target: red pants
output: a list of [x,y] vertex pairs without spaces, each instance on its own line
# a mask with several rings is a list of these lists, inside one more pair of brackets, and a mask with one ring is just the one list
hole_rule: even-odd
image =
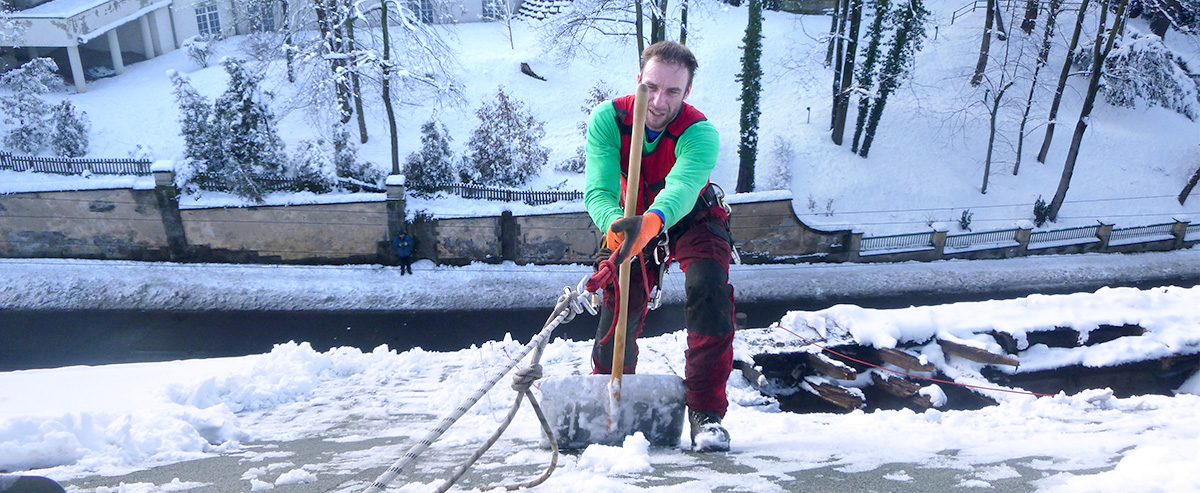
[[[686,389],[686,403],[689,408],[716,412],[723,417],[728,405],[725,385],[732,368],[734,327],[733,287],[728,283],[728,273],[732,244],[725,210],[717,206],[694,211],[669,230],[670,248],[685,274],[685,322],[688,331],[684,381]],[[659,265],[654,262],[653,250],[658,242],[652,240],[651,244],[632,264],[630,280],[629,306],[623,374],[635,374],[638,353],[636,337],[641,333],[648,307],[648,294],[659,282]],[[605,288],[598,332],[592,354],[593,373],[610,375],[618,298],[612,285]]]

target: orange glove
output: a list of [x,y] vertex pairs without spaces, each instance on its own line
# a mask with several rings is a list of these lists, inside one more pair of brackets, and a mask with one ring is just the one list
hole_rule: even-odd
[[[642,251],[651,239],[659,235],[663,228],[663,218],[655,211],[651,211],[646,214],[619,219],[613,222],[608,232],[609,238],[620,236],[619,247],[610,244],[609,247],[615,251],[612,260],[618,266],[633,255]],[[630,241],[622,241],[628,238],[634,238]]]

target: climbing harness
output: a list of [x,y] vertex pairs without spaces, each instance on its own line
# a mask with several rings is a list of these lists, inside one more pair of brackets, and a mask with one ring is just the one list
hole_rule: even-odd
[[540,477],[525,483],[503,486],[509,490],[533,487],[547,480],[557,465],[558,447],[550,426],[540,406],[530,390],[530,386],[542,376],[542,368],[539,362],[550,335],[557,326],[570,321],[577,315],[586,311],[595,316],[598,312],[585,297],[585,284],[590,276],[586,274],[575,288],[567,286],[557,300],[554,310],[541,331],[532,338],[530,342],[521,348],[505,367],[493,373],[473,394],[463,401],[448,415],[390,466],[366,489],[365,493],[381,493],[408,466],[438,439],[529,353],[534,353],[527,368],[519,369],[514,376],[512,387],[519,394],[498,430],[470,457],[453,471],[452,475],[435,491],[446,492],[497,441],[513,420],[523,398],[527,400],[537,416],[551,446],[552,458],[546,470]]

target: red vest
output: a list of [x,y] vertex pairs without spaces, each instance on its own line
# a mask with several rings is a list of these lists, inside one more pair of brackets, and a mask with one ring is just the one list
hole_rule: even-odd
[[[636,210],[637,215],[643,214],[654,198],[665,186],[665,179],[676,161],[675,148],[680,135],[695,123],[706,120],[705,116],[697,109],[686,103],[681,103],[682,107],[679,113],[663,132],[653,152],[647,152],[643,149],[640,174],[639,199]],[[616,98],[613,102],[616,112],[616,121],[621,137],[621,200],[624,204],[627,182],[629,156],[632,132],[634,95]]]

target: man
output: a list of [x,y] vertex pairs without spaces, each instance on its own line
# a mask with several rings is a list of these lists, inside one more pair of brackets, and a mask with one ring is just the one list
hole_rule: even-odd
[[408,274],[412,274],[411,265],[411,259],[413,243],[412,237],[406,231],[402,231],[393,239],[393,246],[399,261],[401,275]]
[[636,337],[642,330],[650,292],[660,281],[661,268],[672,259],[654,253],[664,237],[671,257],[678,260],[685,275],[687,342],[684,380],[693,450],[703,451],[729,450],[729,434],[720,423],[728,407],[725,384],[732,367],[732,343],[734,331],[733,287],[727,282],[732,243],[727,224],[728,213],[708,180],[718,155],[719,141],[715,127],[696,109],[685,102],[698,64],[693,54],[682,44],[662,40],[644,50],[637,80],[648,87],[646,125],[636,216],[624,220],[622,209],[633,117],[633,95],[600,104],[593,112],[587,127],[585,203],[591,218],[605,234],[606,247],[615,253],[601,263],[589,283],[589,290],[604,288],[603,308],[592,356],[594,373],[610,374],[618,297],[614,283],[618,266],[625,258],[636,255],[631,271],[624,373],[634,373],[637,361]]

